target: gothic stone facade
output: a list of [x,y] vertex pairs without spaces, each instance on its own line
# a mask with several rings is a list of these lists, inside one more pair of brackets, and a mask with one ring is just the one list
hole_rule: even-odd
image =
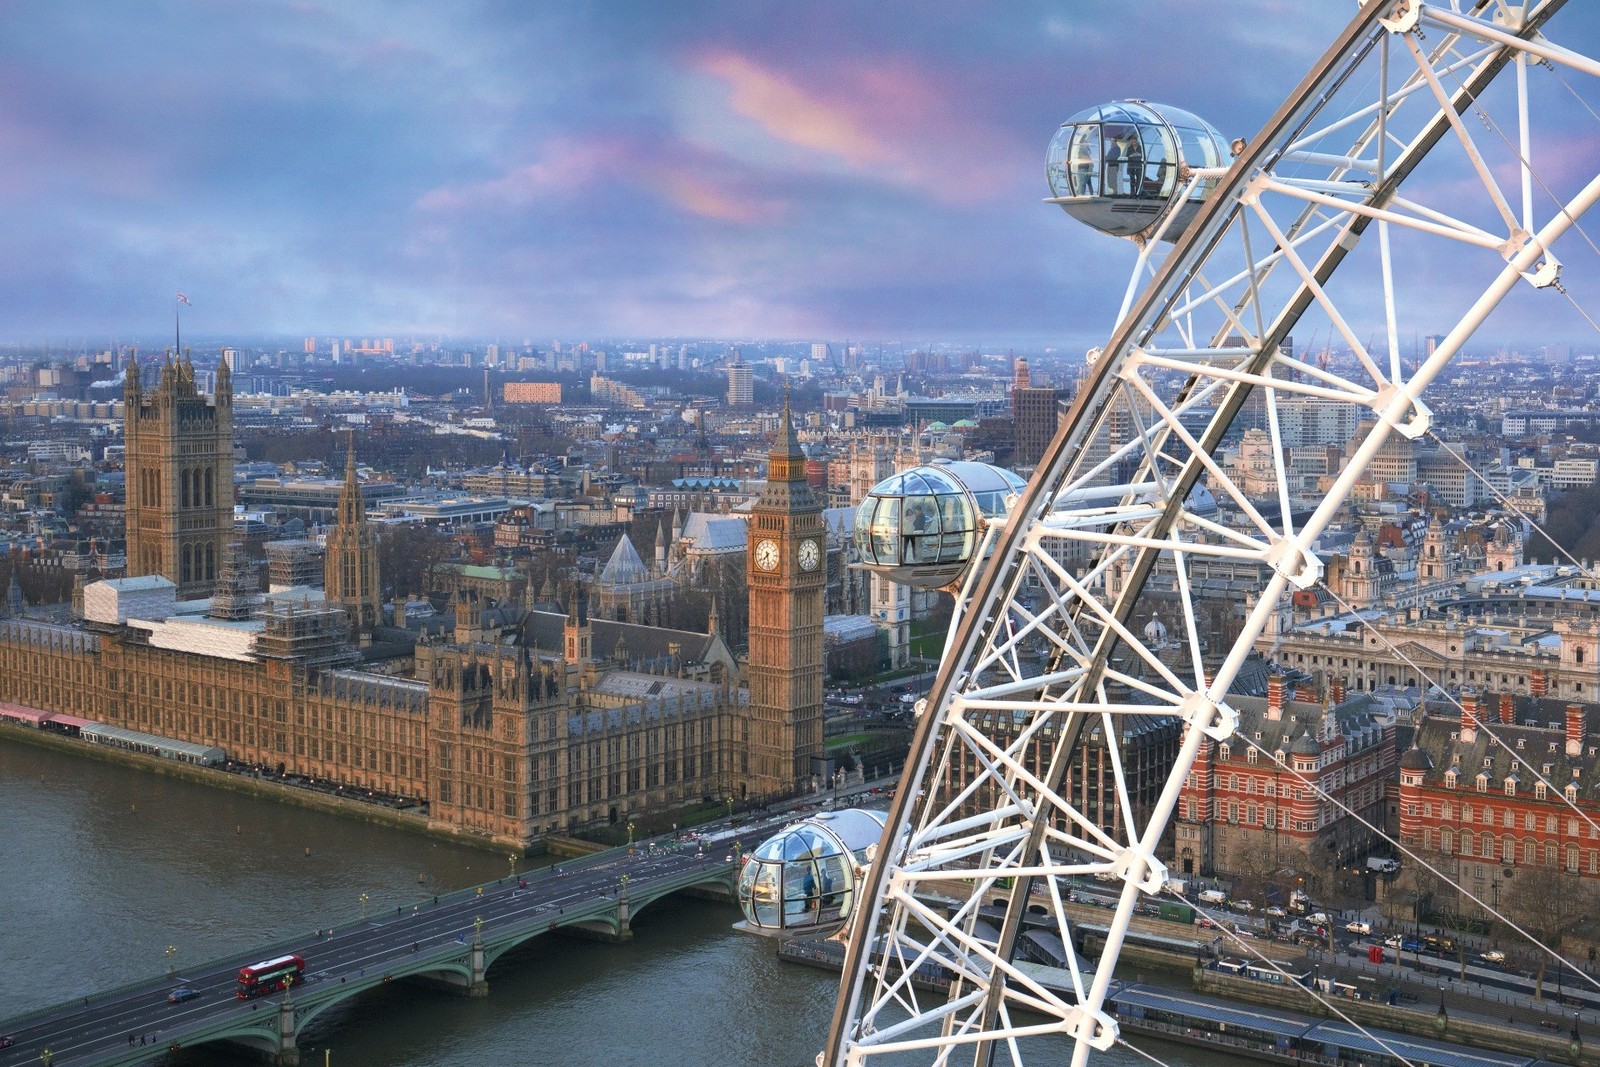
[[548,832],[573,831],[728,793],[734,711],[742,703],[728,683],[644,674],[634,686],[612,685],[599,666],[488,639],[488,632],[454,635],[417,647],[415,679],[264,657],[248,660],[153,647],[137,627],[84,628],[19,619],[0,620],[0,699],[168,738],[224,748],[231,758],[337,783],[426,801],[431,824],[523,847],[534,845]]

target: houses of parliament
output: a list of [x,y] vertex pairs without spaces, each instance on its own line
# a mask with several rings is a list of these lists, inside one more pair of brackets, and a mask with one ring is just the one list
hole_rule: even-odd
[[584,589],[569,588],[563,604],[493,604],[472,595],[458,596],[452,618],[421,632],[382,625],[374,532],[356,482],[353,444],[335,526],[327,533],[324,587],[262,593],[232,536],[232,412],[228,367],[219,367],[214,398],[199,392],[191,363],[168,354],[149,390],[131,366],[125,383],[128,576],[82,586],[71,623],[14,616],[0,619],[0,699],[40,712],[219,750],[232,760],[420,802],[431,825],[523,848],[538,847],[543,838],[702,802],[792,793],[809,781],[822,752],[822,583],[817,564],[822,511],[804,480],[804,462],[787,408],[770,455],[768,487],[752,510],[747,557],[752,635],[745,677],[713,622],[705,634],[591,618]]

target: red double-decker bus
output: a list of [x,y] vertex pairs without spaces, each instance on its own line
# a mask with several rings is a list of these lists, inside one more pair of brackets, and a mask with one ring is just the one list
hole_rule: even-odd
[[288,955],[259,962],[240,969],[236,996],[240,999],[248,999],[281,990],[300,978],[305,966],[303,959],[295,955]]

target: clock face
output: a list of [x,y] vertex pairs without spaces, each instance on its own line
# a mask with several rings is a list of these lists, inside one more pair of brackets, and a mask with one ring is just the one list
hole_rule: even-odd
[[801,542],[798,551],[798,561],[801,568],[806,571],[814,570],[818,565],[820,558],[820,553],[816,540],[807,539]]
[[779,561],[779,551],[777,543],[772,540],[762,540],[756,546],[754,559],[757,567],[763,570],[770,571],[777,569]]

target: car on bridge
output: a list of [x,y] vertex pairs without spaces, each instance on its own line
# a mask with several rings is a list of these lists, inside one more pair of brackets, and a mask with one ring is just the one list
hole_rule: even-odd
[[11,1048],[15,1042],[13,1037],[9,1035],[0,1035],[0,1049]]
[[201,995],[199,991],[189,987],[180,987],[173,990],[167,994],[167,1001],[171,1003],[181,1003],[198,997]]

